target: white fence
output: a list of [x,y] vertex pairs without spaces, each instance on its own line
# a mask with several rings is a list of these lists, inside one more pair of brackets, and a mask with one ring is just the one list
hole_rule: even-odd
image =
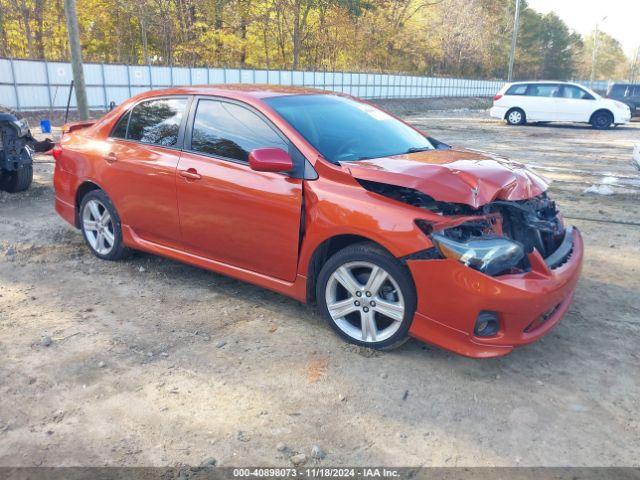
[[[367,99],[448,97],[492,97],[505,82],[497,80],[479,80],[459,78],[429,77],[387,74],[340,72],[236,69],[228,68],[200,68],[95,64],[84,64],[84,72],[89,104],[91,109],[106,109],[112,100],[117,104],[136,94],[149,90],[174,86],[235,83],[280,85],[309,87],[342,92]],[[18,110],[36,110],[65,109],[72,75],[70,63],[5,59],[0,59],[0,104]],[[75,109],[75,95],[71,95],[71,107]]]
[[[235,83],[301,86],[335,91],[370,99],[449,97],[492,97],[505,82],[501,80],[483,80],[459,78],[414,76],[389,74],[317,71],[263,70],[226,68],[201,68],[96,64],[84,64],[84,72],[90,109],[107,109],[112,101],[118,104],[134,95],[148,90],[173,86]],[[72,76],[70,63],[7,59],[0,58],[0,105],[20,111],[29,110],[57,110],[66,108]],[[606,90],[608,82],[579,82],[601,91]],[[71,95],[71,108],[75,109],[75,95]]]

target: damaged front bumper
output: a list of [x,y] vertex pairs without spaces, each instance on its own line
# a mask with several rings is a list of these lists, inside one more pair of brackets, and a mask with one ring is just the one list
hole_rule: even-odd
[[[531,270],[525,273],[510,274],[493,277],[481,273],[451,259],[431,259],[407,258],[406,263],[412,274],[418,295],[418,307],[409,333],[416,338],[469,357],[479,358],[506,355],[518,346],[534,342],[546,334],[557,325],[568,309],[580,274],[583,257],[583,240],[577,228],[567,228],[564,240],[555,252],[545,260],[536,250],[529,254]],[[476,320],[481,312],[494,312],[499,320],[500,326],[498,333],[489,337],[478,337],[473,333]]]

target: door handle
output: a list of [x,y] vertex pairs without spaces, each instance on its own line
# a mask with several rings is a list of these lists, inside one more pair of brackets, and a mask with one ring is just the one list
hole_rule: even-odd
[[202,178],[200,174],[193,168],[191,168],[187,170],[180,170],[179,173],[180,175],[188,180],[198,180]]
[[117,161],[117,154],[113,152],[110,152],[104,156],[105,161],[108,163],[113,163]]

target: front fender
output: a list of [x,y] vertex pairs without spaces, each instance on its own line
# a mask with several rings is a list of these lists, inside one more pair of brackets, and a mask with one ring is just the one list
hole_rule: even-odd
[[425,212],[418,209],[367,191],[354,181],[344,183],[327,180],[320,177],[317,181],[304,183],[305,208],[304,206],[305,224],[299,259],[299,274],[306,276],[309,262],[314,252],[321,244],[334,237],[342,235],[355,235],[379,244],[397,258],[431,247],[432,243],[414,222],[419,218],[424,218]]

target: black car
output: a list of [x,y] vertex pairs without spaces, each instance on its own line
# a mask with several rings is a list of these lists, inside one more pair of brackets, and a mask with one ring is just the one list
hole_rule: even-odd
[[28,189],[32,182],[33,176],[33,162],[32,157],[34,152],[47,152],[53,148],[54,144],[49,138],[38,142],[32,135],[26,120],[17,118],[12,112],[5,112],[0,106],[0,189],[12,193],[23,191]]
[[30,133],[28,125],[25,120],[18,120],[14,115],[7,113],[0,113],[0,189],[12,193],[25,190],[31,185],[33,175],[32,160],[33,150],[30,144],[33,140]]
[[630,108],[632,116],[636,116],[640,115],[640,84],[627,84],[617,83],[610,85],[606,97],[620,101],[628,105]]

